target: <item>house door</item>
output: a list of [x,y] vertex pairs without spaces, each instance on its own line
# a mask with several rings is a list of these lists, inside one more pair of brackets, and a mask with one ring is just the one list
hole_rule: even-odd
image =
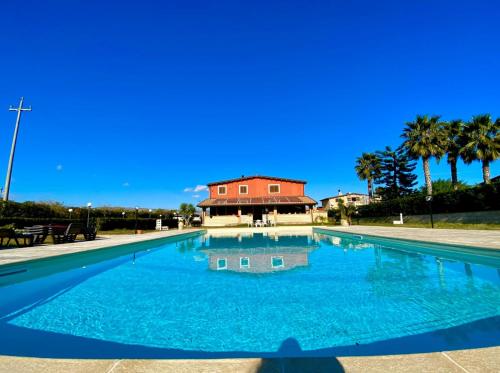
[[253,213],[253,219],[256,220],[262,220],[263,208],[262,206],[254,206]]

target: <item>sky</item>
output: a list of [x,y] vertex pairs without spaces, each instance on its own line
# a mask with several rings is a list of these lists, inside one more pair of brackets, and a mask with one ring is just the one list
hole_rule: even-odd
[[[13,200],[57,201],[76,206],[84,204],[174,208],[182,202],[196,203],[208,196],[203,186],[208,182],[258,174],[307,180],[306,194],[318,200],[338,192],[366,192],[366,183],[358,180],[353,167],[359,154],[401,144],[402,127],[418,114],[439,114],[445,119],[470,119],[473,114],[489,113],[495,118],[500,116],[500,27],[500,1],[425,0],[405,1],[177,1],[15,0],[2,3],[0,14],[0,185],[6,172],[16,114],[7,110],[23,96],[34,111],[22,115],[10,194]],[[459,165],[459,178],[470,183],[481,182],[481,166],[477,162],[469,166]],[[444,160],[431,165],[432,178],[449,178],[449,168]],[[492,177],[500,173],[499,161],[492,164]],[[423,181],[420,162],[417,169],[420,185]]]

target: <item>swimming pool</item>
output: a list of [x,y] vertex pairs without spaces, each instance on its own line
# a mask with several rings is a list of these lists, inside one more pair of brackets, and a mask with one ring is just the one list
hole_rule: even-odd
[[178,358],[268,356],[317,356],[409,353],[493,346],[500,342],[500,252],[477,250],[344,234],[319,229],[311,233],[244,233],[233,235],[218,233],[190,234],[182,238],[173,238],[103,250],[99,253],[72,256],[55,260],[0,269],[0,354],[30,356],[95,358],[113,357]]

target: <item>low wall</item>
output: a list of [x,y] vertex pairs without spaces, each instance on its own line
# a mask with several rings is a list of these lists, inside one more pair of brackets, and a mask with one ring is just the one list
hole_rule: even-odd
[[306,213],[304,214],[277,214],[276,220],[277,224],[308,224],[312,223],[311,213]]
[[320,210],[322,211],[316,210],[314,211],[313,212],[313,222],[316,223],[323,223],[328,221],[328,212],[326,211]]
[[238,216],[232,215],[229,215],[225,216],[216,216],[208,217],[210,216],[205,217],[203,224],[203,226],[211,227],[212,226],[216,227],[219,226],[234,226],[238,225],[240,220]]
[[[219,216],[205,217],[205,222],[204,220],[203,226],[210,227],[220,227],[229,226],[246,225],[253,222],[253,215],[243,215],[239,217],[235,215],[229,215],[227,216]],[[276,219],[273,213],[270,213],[268,216],[269,220],[276,221],[276,224],[312,224],[312,218],[310,213],[300,214],[277,214]],[[321,213],[313,216],[316,217],[323,214]],[[324,215],[326,216],[326,212]]]

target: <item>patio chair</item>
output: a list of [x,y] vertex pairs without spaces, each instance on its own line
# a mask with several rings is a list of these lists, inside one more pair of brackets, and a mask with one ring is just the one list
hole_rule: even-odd
[[[6,239],[5,246],[8,246],[12,239],[16,243],[17,247],[24,247],[33,245],[33,235],[29,233],[18,232],[13,228],[0,228],[0,247],[4,246],[4,239]],[[21,239],[24,241],[22,246],[19,241]]]
[[85,240],[89,241],[91,240],[95,240],[96,238],[97,233],[97,229],[95,226],[92,226],[88,227],[82,227],[81,231],[84,236]]
[[45,241],[49,233],[49,228],[48,226],[40,225],[36,225],[34,226],[28,227],[24,227],[24,232],[33,235],[33,243],[36,244],[43,244]]
[[81,224],[75,223],[70,223],[67,227],[58,225],[52,226],[50,228],[50,233],[53,239],[54,244],[66,243],[70,243],[75,241],[78,234],[82,233],[82,228]]

